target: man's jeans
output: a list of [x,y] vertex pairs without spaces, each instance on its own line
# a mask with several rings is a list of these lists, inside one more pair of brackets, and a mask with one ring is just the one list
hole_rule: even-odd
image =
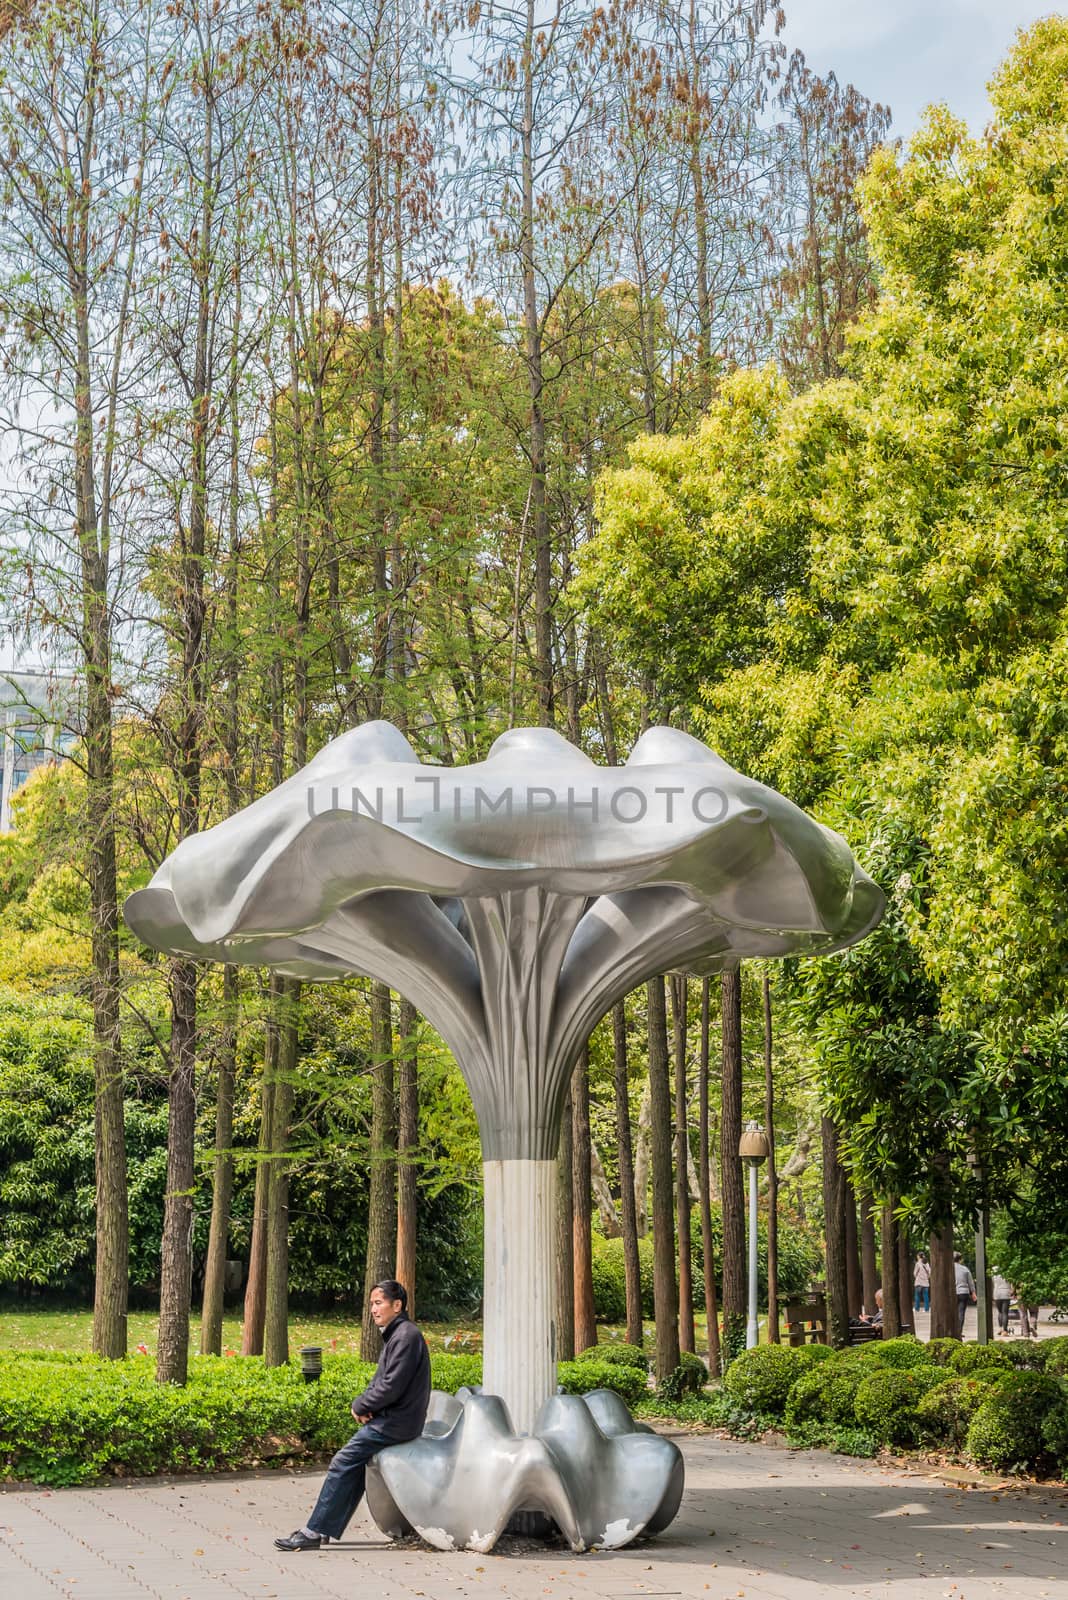
[[958,1295],[957,1300],[959,1315],[959,1331],[963,1334],[965,1323],[965,1319],[967,1311],[972,1302],[970,1294],[965,1296]]
[[365,1425],[333,1457],[314,1509],[306,1525],[316,1534],[340,1540],[364,1493],[367,1463],[384,1448],[397,1442],[370,1425]]

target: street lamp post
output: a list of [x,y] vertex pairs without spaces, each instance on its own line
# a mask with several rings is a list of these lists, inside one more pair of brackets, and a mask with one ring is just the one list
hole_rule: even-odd
[[758,1167],[769,1154],[768,1138],[761,1124],[751,1120],[746,1125],[740,1140],[738,1155],[749,1163],[749,1248],[748,1315],[746,1335],[746,1349],[755,1348],[758,1342],[757,1290],[758,1268],[757,1198],[758,1192]]

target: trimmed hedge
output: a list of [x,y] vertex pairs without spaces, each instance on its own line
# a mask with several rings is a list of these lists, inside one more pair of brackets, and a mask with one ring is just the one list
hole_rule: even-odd
[[890,1366],[875,1370],[859,1385],[854,1398],[854,1414],[857,1424],[883,1443],[896,1446],[915,1445],[920,1429],[916,1408],[924,1395],[943,1380],[937,1369],[928,1365],[908,1367]]
[[[91,1356],[63,1356],[34,1351],[25,1355],[0,1355],[0,1479],[27,1480],[54,1486],[83,1484],[105,1474],[144,1475],[184,1470],[213,1471],[308,1459],[335,1451],[354,1431],[350,1401],[370,1382],[375,1366],[347,1356],[326,1356],[321,1381],[306,1385],[296,1364],[268,1370],[258,1358],[193,1357],[186,1387],[157,1385],[152,1362],[141,1357],[110,1363]],[[645,1370],[615,1361],[560,1362],[557,1379],[564,1392],[583,1393],[596,1388],[612,1388],[631,1404],[648,1394]],[[450,1393],[481,1383],[481,1357],[431,1355],[432,1386]]]
[[1012,1364],[1006,1350],[1000,1346],[958,1343],[954,1351],[949,1354],[947,1365],[951,1370],[961,1375],[997,1368],[1007,1371],[1011,1370]]
[[786,1422],[791,1428],[806,1423],[838,1425],[853,1425],[855,1418],[854,1403],[857,1390],[870,1374],[869,1368],[858,1360],[855,1354],[847,1351],[835,1353],[831,1359],[820,1363],[801,1375],[790,1392],[785,1411]]
[[1045,1373],[1021,1371],[1007,1373],[979,1407],[967,1431],[966,1446],[968,1452],[978,1463],[1001,1469],[1040,1469],[1049,1464],[1050,1451],[1046,1439],[1047,1429],[1055,1437],[1059,1426],[1053,1419],[1065,1410],[1065,1387],[1057,1377]]
[[904,1335],[887,1340],[875,1341],[856,1348],[856,1359],[885,1368],[912,1369],[931,1365],[926,1346],[912,1335]]
[[708,1370],[703,1361],[692,1352],[681,1351],[678,1364],[672,1373],[662,1380],[657,1387],[657,1392],[670,1401],[681,1400],[685,1395],[698,1395],[708,1381],[709,1375]]
[[647,1374],[634,1366],[593,1360],[577,1360],[558,1363],[557,1372],[558,1389],[565,1393],[581,1395],[600,1388],[613,1390],[631,1405],[648,1394]]
[[[1056,1463],[1068,1470],[1068,1382],[1055,1371],[1022,1370],[1014,1347],[964,1345],[950,1338],[925,1344],[906,1336],[837,1352],[821,1346],[762,1346],[739,1355],[725,1373],[722,1398],[728,1408],[724,1425],[740,1436],[751,1436],[782,1421],[791,1443],[804,1447],[824,1445],[858,1454],[872,1454],[881,1445],[908,1447],[924,1443],[963,1449],[980,1465],[1045,1471]],[[1051,1354],[1055,1369],[1068,1364],[1067,1338]],[[1027,1354],[1034,1361],[1037,1345],[1028,1345]]]
[[636,1346],[626,1343],[600,1343],[589,1347],[576,1356],[577,1361],[591,1361],[633,1367],[647,1374],[649,1370],[649,1359],[643,1350]]
[[769,1344],[746,1350],[732,1362],[724,1377],[724,1389],[736,1403],[749,1411],[774,1416],[782,1416],[791,1389],[799,1376],[798,1365],[794,1359],[795,1352],[787,1346]]
[[1043,1341],[1024,1341],[1023,1348],[1032,1348],[1041,1355],[1041,1369],[1057,1376],[1068,1376],[1068,1337],[1061,1336]]
[[993,1384],[1001,1380],[1003,1373],[998,1367],[966,1376],[939,1374],[940,1381],[920,1398],[915,1409],[922,1433],[934,1443],[948,1445],[956,1449],[963,1448],[970,1423],[981,1405],[990,1395]]

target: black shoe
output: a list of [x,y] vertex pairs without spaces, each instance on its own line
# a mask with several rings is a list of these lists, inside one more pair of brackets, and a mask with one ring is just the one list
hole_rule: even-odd
[[309,1536],[299,1529],[288,1537],[275,1539],[274,1543],[276,1548],[283,1551],[316,1551],[320,1549],[322,1541],[319,1536]]

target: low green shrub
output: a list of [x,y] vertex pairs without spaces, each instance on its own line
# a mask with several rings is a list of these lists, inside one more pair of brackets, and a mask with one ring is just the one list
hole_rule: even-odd
[[[310,1457],[337,1449],[355,1430],[350,1402],[369,1382],[375,1367],[351,1357],[326,1356],[321,1381],[307,1385],[295,1364],[268,1370],[258,1358],[193,1358],[186,1387],[157,1385],[152,1362],[139,1356],[123,1362],[105,1362],[94,1357],[49,1359],[40,1354],[0,1356],[0,1478],[25,1479],[52,1485],[82,1484],[107,1473],[142,1474],[189,1470],[209,1471]],[[481,1381],[479,1358],[432,1356],[432,1382],[448,1392]]]
[[578,1361],[594,1361],[633,1367],[647,1374],[649,1369],[649,1359],[643,1350],[636,1346],[626,1343],[600,1343],[589,1347],[575,1356]]
[[920,1431],[934,1443],[956,1449],[962,1448],[971,1422],[980,1406],[989,1397],[993,1385],[1004,1375],[1001,1368],[993,1368],[968,1375],[941,1376],[941,1381],[918,1399],[916,1410]]
[[632,1409],[636,1417],[674,1420],[725,1428],[734,1433],[747,1421],[724,1391],[713,1393],[690,1396],[674,1401],[665,1400],[659,1393],[649,1394],[635,1403]]
[[966,1375],[984,1368],[999,1367],[1008,1371],[1011,1367],[1011,1361],[1004,1347],[991,1344],[983,1345],[968,1343],[959,1343],[951,1353],[946,1364],[950,1370],[962,1375]]
[[1011,1367],[1018,1370],[1045,1371],[1045,1362],[1044,1345],[1056,1341],[1014,1340],[1003,1345],[999,1346]]
[[[592,1241],[592,1278],[595,1314],[598,1322],[621,1323],[626,1319],[626,1283],[623,1240],[619,1238],[607,1239],[595,1232]],[[651,1239],[644,1237],[638,1240],[639,1258],[639,1271],[643,1315],[652,1316],[654,1310],[653,1295],[653,1247]]]
[[856,1393],[861,1383],[871,1375],[870,1370],[850,1352],[836,1352],[832,1357],[813,1366],[796,1381],[789,1394],[785,1415],[788,1426],[794,1428],[806,1422],[818,1422],[825,1425],[853,1426],[855,1420],[853,1406]]
[[954,1352],[961,1348],[961,1340],[943,1336],[929,1340],[926,1346],[930,1362],[939,1366],[948,1366]]
[[787,1429],[786,1437],[792,1448],[827,1448],[846,1455],[867,1458],[875,1457],[879,1448],[879,1441],[869,1431],[853,1426],[833,1426],[813,1421],[809,1421]]
[[917,1414],[918,1402],[927,1391],[945,1380],[939,1370],[929,1367],[885,1367],[868,1374],[857,1388],[854,1400],[854,1415],[857,1424],[885,1444],[907,1446],[915,1443],[920,1430]]
[[656,1391],[668,1400],[678,1400],[688,1394],[698,1393],[708,1381],[708,1371],[705,1365],[697,1356],[690,1352],[682,1351],[678,1365],[670,1375],[660,1381]]
[[1065,1376],[1068,1372],[1068,1337],[1060,1336],[1049,1340],[1035,1341],[1021,1341],[1017,1348],[1025,1350],[1034,1350],[1043,1370],[1057,1376]]
[[581,1395],[596,1389],[610,1389],[631,1404],[648,1394],[646,1374],[634,1366],[591,1360],[577,1360],[558,1363],[557,1374],[558,1389],[564,1393]]
[[477,1355],[453,1355],[432,1353],[430,1361],[432,1387],[447,1393],[455,1393],[462,1387],[472,1388],[482,1383],[482,1357]]
[[1052,1460],[1057,1463],[1057,1469],[1060,1476],[1068,1475],[1068,1396],[1062,1394],[1062,1403],[1054,1406],[1047,1412],[1043,1421],[1042,1438],[1045,1451]]
[[875,1341],[859,1347],[856,1352],[857,1359],[887,1368],[907,1369],[931,1366],[927,1351],[927,1346],[911,1335],[904,1335],[887,1340]]
[[750,1411],[764,1413],[779,1417],[784,1413],[790,1391],[803,1369],[796,1357],[805,1352],[780,1345],[763,1345],[745,1351],[732,1362],[724,1376],[724,1389],[739,1406]]
[[1045,1464],[1049,1453],[1045,1435],[1046,1424],[1050,1414],[1064,1409],[1064,1388],[1058,1378],[1046,1373],[1010,1370],[1005,1375],[979,1407],[967,1431],[966,1450],[977,1463],[1001,1469],[1038,1468]]

